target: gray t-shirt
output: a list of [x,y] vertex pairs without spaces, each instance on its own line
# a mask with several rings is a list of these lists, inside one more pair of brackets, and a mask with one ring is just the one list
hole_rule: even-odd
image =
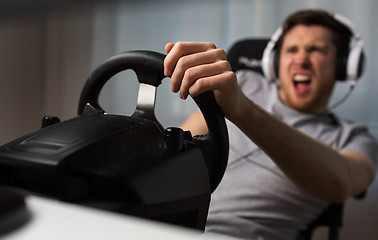
[[[213,194],[206,228],[206,232],[243,239],[254,239],[258,240],[267,239],[295,239],[300,231],[305,230],[306,226],[320,214],[330,204],[311,195],[291,182],[267,155],[252,142],[232,123],[227,122],[230,139],[230,150],[228,167],[220,184]],[[253,72],[244,70],[238,72],[238,81],[245,95],[278,118],[305,133],[329,145],[338,151],[353,150],[367,155],[376,163],[378,156],[378,147],[376,142],[363,125],[344,120],[337,119],[334,115],[330,114],[317,115],[300,112],[290,108],[281,101],[278,97],[276,84],[269,82],[260,75]]]

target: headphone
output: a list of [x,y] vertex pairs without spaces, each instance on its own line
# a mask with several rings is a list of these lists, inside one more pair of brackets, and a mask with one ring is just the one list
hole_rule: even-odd
[[[352,22],[347,18],[339,14],[333,14],[333,18],[348,28],[352,35],[350,42],[352,43],[348,50],[344,53],[339,53],[337,61],[337,74],[336,78],[341,81],[349,81],[350,86],[354,86],[361,75],[362,75],[364,67],[363,41],[361,36]],[[280,26],[274,33],[264,49],[262,58],[261,63],[262,69],[265,76],[268,80],[273,81],[278,78],[279,54],[279,50],[275,49],[278,41],[282,33],[282,26]]]

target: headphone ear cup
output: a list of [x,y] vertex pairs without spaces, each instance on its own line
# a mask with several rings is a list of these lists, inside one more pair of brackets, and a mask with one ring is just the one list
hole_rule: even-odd
[[274,57],[272,62],[273,66],[273,68],[272,68],[274,71],[275,78],[279,78],[279,67],[280,55],[281,49],[280,47],[276,47],[274,50]]
[[340,52],[337,57],[336,68],[336,79],[340,81],[342,81],[346,80],[347,74],[348,57],[349,53],[349,49],[345,49]]
[[358,65],[358,70],[357,74],[358,78],[361,77],[362,73],[363,74],[365,67],[365,55],[363,51],[362,51],[359,58]]
[[348,77],[348,74],[352,74],[350,73],[348,73],[350,66],[348,68],[349,61],[351,61],[353,65],[357,67],[355,71],[351,70],[353,75],[355,75],[357,80],[361,76],[364,70],[365,62],[365,56],[363,51],[357,54],[356,59],[350,59],[351,50],[349,49],[342,51],[338,56],[337,63],[336,76],[337,80],[341,81],[345,81]]
[[267,79],[269,81],[274,81],[277,77],[278,75],[276,69],[275,62],[280,60],[278,59],[276,55],[276,44],[278,41],[280,37],[282,32],[282,28],[280,26],[274,33],[264,49],[261,61],[261,64],[264,75]]
[[267,46],[264,50],[263,55],[261,62],[261,64],[264,75],[268,81],[274,81],[275,77],[276,78],[274,66],[275,58],[274,44],[273,46],[271,42],[269,42]]

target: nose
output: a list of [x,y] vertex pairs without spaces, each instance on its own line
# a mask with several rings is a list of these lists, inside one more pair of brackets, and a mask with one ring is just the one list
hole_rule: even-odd
[[309,54],[307,51],[303,50],[300,50],[295,54],[294,58],[294,62],[299,65],[304,66],[308,66],[310,62],[309,59]]

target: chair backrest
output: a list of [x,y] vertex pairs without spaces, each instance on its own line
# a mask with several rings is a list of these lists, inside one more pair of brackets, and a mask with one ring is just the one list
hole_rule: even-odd
[[259,73],[263,75],[263,72],[261,66],[261,61],[264,49],[266,45],[269,41],[269,39],[245,39],[235,43],[227,52],[227,59],[230,63],[232,70],[235,72],[241,69],[249,69]]
[[[264,75],[261,66],[261,61],[263,53],[265,47],[269,41],[269,39],[244,39],[237,42],[228,50],[227,54],[227,58],[230,63],[232,70],[235,72],[242,69],[249,69]],[[300,239],[310,240],[315,229],[322,226],[325,226],[329,228],[328,239],[331,240],[337,240],[339,235],[339,230],[342,226],[343,214],[343,203],[332,203],[319,217],[309,224],[307,229],[301,233]],[[360,199],[364,197],[364,193],[354,198]]]
[[320,227],[328,227],[328,240],[338,240],[339,238],[339,231],[343,224],[343,212],[344,204],[342,203],[331,203],[323,212],[320,216],[308,225],[306,230],[302,232],[300,237],[299,240],[310,240],[315,230]]

